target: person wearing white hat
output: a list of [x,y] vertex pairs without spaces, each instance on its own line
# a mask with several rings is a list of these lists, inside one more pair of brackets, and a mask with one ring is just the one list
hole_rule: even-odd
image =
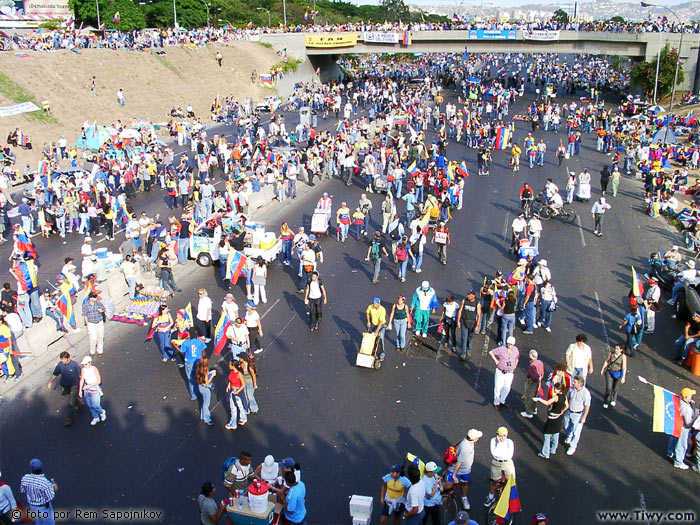
[[438,303],[435,291],[431,288],[429,281],[425,280],[414,292],[411,304],[411,311],[414,315],[415,323],[415,330],[416,336],[420,335],[427,337],[430,314],[435,312]]
[[475,447],[476,442],[483,436],[482,432],[473,428],[468,430],[465,437],[460,441],[455,450],[456,458],[454,462],[449,466],[444,480],[449,483],[459,483],[461,492],[462,507],[467,510],[471,509],[467,496],[468,484],[474,459]]
[[694,280],[697,276],[696,264],[694,260],[688,260],[685,264],[687,268],[681,271],[677,276],[677,281],[674,285],[672,291],[672,297],[667,303],[674,306],[680,292],[684,287],[685,283]]
[[490,351],[489,354],[496,366],[494,382],[494,407],[497,411],[502,407],[507,408],[506,400],[511,388],[515,371],[518,365],[519,359],[519,351],[515,344],[516,340],[512,335],[506,339],[506,344],[498,347]]
[[670,251],[664,254],[663,255],[663,261],[668,267],[672,269],[676,268],[676,266],[680,264],[682,260],[682,256],[679,251],[679,247],[677,245],[673,245]]
[[433,460],[425,464],[424,474],[422,481],[425,486],[424,511],[425,513],[422,523],[427,524],[429,520],[433,525],[442,525],[441,517],[442,499],[441,489],[442,481],[438,474],[441,469]]
[[513,461],[514,453],[514,442],[508,436],[508,429],[502,425],[496,432],[496,436],[491,439],[490,444],[490,451],[492,456],[492,460],[490,468],[490,484],[489,493],[483,505],[489,507],[495,499],[495,494],[498,483],[504,478],[509,479],[512,474],[514,479],[516,475]]
[[261,481],[265,482],[269,485],[273,485],[278,482],[278,478],[281,470],[278,461],[277,463],[272,455],[267,455],[264,460],[256,469],[254,473],[255,478]]
[[101,387],[101,377],[98,369],[92,365],[92,359],[89,355],[84,357],[81,362],[81,372],[78,397],[84,398],[93,418],[90,424],[94,426],[100,421],[106,421],[106,412],[101,406],[101,398],[102,394]]
[[611,208],[610,204],[607,203],[605,197],[601,196],[598,201],[593,204],[591,211],[592,216],[594,220],[594,235],[598,236],[602,236],[602,231],[603,217],[607,210]]

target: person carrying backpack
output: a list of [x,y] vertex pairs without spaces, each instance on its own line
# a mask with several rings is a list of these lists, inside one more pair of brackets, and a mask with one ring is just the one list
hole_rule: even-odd
[[373,283],[377,285],[379,278],[379,274],[381,266],[381,261],[382,251],[385,256],[389,256],[381,236],[381,232],[376,232],[369,246],[365,260],[372,262],[374,266]]
[[407,267],[409,258],[413,259],[413,254],[409,245],[407,236],[403,235],[400,241],[396,244],[396,248],[394,253],[395,261],[398,267],[398,279],[402,282],[406,282]]
[[398,215],[394,215],[391,220],[388,226],[388,234],[391,241],[391,250],[392,256],[395,256],[397,245],[401,239],[405,232],[405,229],[402,223],[401,223]]

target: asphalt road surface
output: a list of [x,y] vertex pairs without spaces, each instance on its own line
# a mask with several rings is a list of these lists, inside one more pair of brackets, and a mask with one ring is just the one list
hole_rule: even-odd
[[[637,357],[630,359],[628,378],[615,409],[602,410],[603,378],[598,374],[609,346],[624,339],[617,326],[626,312],[626,295],[631,285],[630,264],[643,271],[649,250],[678,243],[680,237],[662,221],[645,216],[640,183],[624,176],[605,221],[605,236],[593,237],[590,204],[575,204],[581,223],[546,222],[540,248],[552,272],[559,298],[551,333],[515,334],[522,358],[505,411],[492,409],[494,367],[486,352],[495,346],[494,335],[476,337],[474,355],[465,363],[443,352],[436,356],[404,356],[393,351],[393,332],[387,332],[387,358],[379,372],[353,366],[364,325],[364,310],[377,295],[389,306],[399,293],[409,297],[424,278],[430,281],[441,302],[451,293],[461,297],[499,269],[507,273],[516,265],[508,253],[510,224],[518,207],[517,192],[525,179],[538,190],[550,175],[563,190],[567,169],[557,167],[554,151],[561,135],[538,132],[549,143],[545,167],[513,174],[508,167],[509,152],[495,152],[490,177],[477,177],[475,150],[450,145],[449,158],[466,159],[472,173],[466,184],[464,207],[449,224],[452,237],[447,268],[440,265],[433,247],[428,247],[421,274],[410,272],[406,284],[398,282],[394,265],[383,265],[379,284],[372,286],[365,241],[322,239],[325,261],[320,269],[329,297],[320,330],[310,335],[301,295],[295,294],[293,269],[274,264],[268,275],[268,303],[262,306],[265,350],[259,360],[259,413],[235,431],[223,430],[229,416],[223,382],[224,360],[217,363],[220,372],[212,402],[214,427],[200,423],[198,405],[189,399],[182,372],[172,363],[162,364],[155,344],[144,344],[145,328],[111,323],[106,331],[105,356],[95,361],[102,374],[107,421],[91,428],[88,413],[77,416],[71,428],[63,427],[63,402],[58,389],[46,390],[50,370],[26,379],[2,402],[2,477],[17,490],[30,458],[39,457],[60,488],[53,506],[69,515],[62,523],[77,523],[75,509],[153,509],[163,512],[162,523],[198,523],[196,498],[202,482],[212,480],[223,498],[221,462],[244,449],[252,452],[257,466],[267,454],[295,458],[302,466],[310,525],[349,523],[348,500],[352,494],[375,496],[374,523],[378,522],[380,478],[408,452],[440,463],[442,452],[473,427],[485,432],[477,446],[471,486],[472,519],[482,520],[490,459],[487,443],[501,424],[507,426],[514,441],[518,487],[526,523],[536,511],[549,514],[551,522],[586,525],[598,522],[596,510],[698,510],[699,477],[695,472],[674,470],[665,458],[667,436],[651,433],[652,390],[636,380],[639,375],[675,391],[698,380],[672,362],[672,341],[683,329],[666,308],[657,316],[657,333],[645,336]],[[588,379],[594,402],[576,454],[567,457],[563,446],[549,462],[537,456],[542,440],[543,412],[531,421],[520,417],[527,349],[538,348],[548,373],[580,331],[587,334],[594,353],[595,374]],[[322,190],[332,194],[335,209],[343,199],[354,206],[363,187],[335,180],[317,187],[305,197],[276,206],[264,221],[273,232],[281,220],[308,226],[311,213]],[[196,301],[196,288],[207,287],[218,311],[225,291],[216,268],[200,268],[192,264],[192,272],[170,307],[179,308]],[[577,172],[588,166],[593,176],[594,198],[598,196],[597,172],[609,158],[596,152],[594,135],[585,136],[581,154],[566,163]],[[36,239],[48,276],[54,257],[80,246],[76,238],[64,247],[57,239]],[[137,196],[134,209],[162,210],[161,193]],[[510,113],[517,114],[532,95],[526,95]],[[245,301],[239,284],[234,291],[239,306]],[[522,142],[526,127],[519,122],[516,137]],[[372,195],[376,209],[383,196]]]

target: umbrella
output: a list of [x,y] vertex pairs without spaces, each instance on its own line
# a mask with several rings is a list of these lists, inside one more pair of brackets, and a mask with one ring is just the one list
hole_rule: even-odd
[[100,148],[104,143],[111,139],[111,136],[105,127],[100,125],[91,125],[85,132],[85,138],[79,137],[76,141],[76,146],[77,146],[83,149],[96,150]]
[[49,32],[44,28],[39,28],[33,33],[36,34],[44,34]]
[[652,144],[674,144],[678,143],[677,139],[674,133],[671,129],[667,129],[667,127],[662,127],[654,134],[652,140]]
[[119,136],[119,130],[113,127],[106,127],[105,129],[109,135],[110,137],[114,138],[118,136]]
[[658,105],[654,105],[649,107],[648,110],[654,112],[665,112],[666,110],[662,107]]
[[140,134],[136,129],[132,129],[128,128],[129,129],[124,129],[119,135],[120,138],[127,139],[135,139],[140,138]]
[[471,83],[481,84],[481,80],[475,77],[471,77],[466,79],[466,82]]

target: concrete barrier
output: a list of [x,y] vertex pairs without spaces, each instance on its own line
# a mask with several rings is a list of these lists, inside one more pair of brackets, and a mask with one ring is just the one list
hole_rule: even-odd
[[273,200],[275,196],[274,189],[274,185],[270,184],[264,185],[259,192],[255,192],[250,196],[249,201],[249,214],[253,214],[255,212],[260,208]]

